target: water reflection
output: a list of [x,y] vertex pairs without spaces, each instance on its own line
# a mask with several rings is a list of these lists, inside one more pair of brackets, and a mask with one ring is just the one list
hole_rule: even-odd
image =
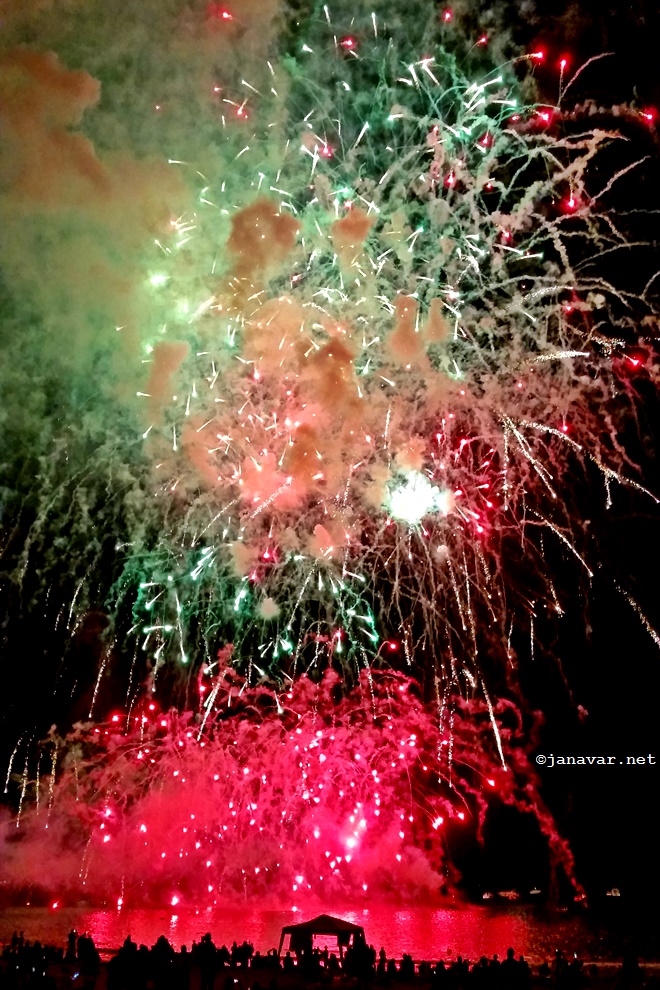
[[[587,958],[608,958],[607,948],[593,941],[584,918],[544,915],[523,907],[468,906],[451,910],[420,907],[402,910],[389,906],[375,906],[360,911],[335,909],[331,913],[364,926],[368,942],[396,957],[407,951],[416,959],[454,958],[460,954],[474,960],[481,955],[504,954],[510,945],[534,962],[551,957],[557,947],[569,952],[576,951]],[[89,933],[100,948],[117,948],[129,933],[137,942],[152,945],[160,934],[165,934],[178,950],[181,944],[189,945],[210,930],[217,944],[249,939],[261,953],[278,945],[281,927],[315,915],[319,911],[278,911],[249,908],[185,909],[179,906],[176,914],[158,910],[10,909],[0,912],[0,941],[7,942],[14,930],[23,930],[26,937],[58,944],[65,944],[67,932],[72,928]]]

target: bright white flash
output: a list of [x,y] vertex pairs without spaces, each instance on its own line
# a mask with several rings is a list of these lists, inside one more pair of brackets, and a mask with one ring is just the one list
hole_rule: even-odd
[[424,474],[416,471],[408,471],[404,480],[399,480],[390,487],[387,498],[387,507],[392,518],[406,523],[412,526],[419,524],[425,516],[435,513],[446,515],[451,511],[451,494],[433,485]]

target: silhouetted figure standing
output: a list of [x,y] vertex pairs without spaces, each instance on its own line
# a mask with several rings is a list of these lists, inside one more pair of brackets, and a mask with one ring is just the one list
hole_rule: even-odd
[[489,965],[487,957],[482,956],[479,961],[472,968],[470,975],[470,982],[471,990],[488,990],[489,986]]
[[551,969],[549,964],[546,959],[539,967],[538,971],[538,975],[540,979],[546,982],[550,980],[551,976]]
[[157,940],[151,951],[150,957],[153,976],[156,990],[169,990],[173,971],[173,967],[175,955],[173,948],[165,936],[161,935]]
[[415,966],[411,955],[407,953],[404,953],[402,959],[400,970],[401,979],[410,980],[414,979],[415,973]]
[[142,943],[138,949],[135,959],[134,975],[128,979],[134,981],[128,985],[135,990],[144,990],[147,984],[150,974],[150,956],[148,947]]
[[[216,968],[216,948],[212,940],[210,933],[206,933],[202,938],[197,950],[197,956],[201,975],[200,990],[213,990]],[[233,950],[237,943],[232,946],[232,959],[234,954]]]
[[556,986],[563,988],[566,983],[568,968],[568,963],[561,948],[555,951],[555,958],[553,963],[552,972],[554,982]]
[[65,956],[65,962],[73,962],[76,960],[78,935],[77,931],[74,929],[68,933],[67,940],[67,948]]
[[529,990],[531,983],[531,969],[523,955],[519,955],[518,963],[519,969],[519,975],[518,977],[520,990]]
[[77,956],[82,977],[82,985],[85,990],[91,990],[95,987],[100,968],[100,957],[96,948],[92,937],[85,935],[81,935],[78,940],[77,947]]
[[519,965],[515,958],[514,949],[510,947],[507,951],[506,957],[499,967],[500,981],[503,990],[518,990],[519,984]]
[[632,987],[639,986],[643,981],[643,972],[639,964],[638,959],[632,951],[628,950],[624,954],[621,968],[619,976],[618,988],[627,990]]
[[189,990],[191,974],[191,956],[187,949],[187,945],[183,945],[179,954],[175,959],[175,987],[179,990]]

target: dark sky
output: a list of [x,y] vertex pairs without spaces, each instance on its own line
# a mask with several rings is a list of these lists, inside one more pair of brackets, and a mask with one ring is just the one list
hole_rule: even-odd
[[613,55],[589,69],[578,95],[588,95],[597,100],[602,97],[604,106],[638,99],[643,105],[660,103],[660,82],[657,59],[657,40],[660,34],[660,7],[652,0],[636,0],[622,3],[587,0],[566,3],[561,0],[516,0],[512,3],[487,4],[481,0],[469,9],[476,10],[481,21],[493,18],[496,24],[509,31],[514,41],[520,45],[546,49],[548,53],[547,69],[539,74],[551,99],[555,92],[552,76],[560,58],[566,57],[572,66],[577,67],[593,57],[610,51]]
[[[589,610],[582,618],[578,607],[562,633],[561,655],[574,703],[562,704],[569,697],[551,663],[534,686],[548,717],[543,746],[550,752],[605,752],[618,756],[651,753],[660,760],[660,721],[657,714],[660,695],[660,652],[632,609],[615,589],[610,579],[615,576],[633,595],[657,630],[660,617],[657,594],[660,529],[654,506],[624,496],[611,515],[601,512],[595,523],[604,568],[594,583]],[[590,65],[576,85],[567,104],[591,98],[602,108],[626,102],[639,108],[660,107],[660,76],[657,46],[660,35],[660,6],[652,0],[620,3],[595,0],[566,4],[548,0],[527,4],[516,4],[521,15],[512,34],[522,43],[549,53],[537,76],[544,96],[550,102],[556,97],[557,61],[564,56],[574,68],[605,51],[613,54]],[[660,879],[656,808],[660,784],[660,772],[651,766],[613,767],[609,775],[587,768],[544,770],[545,796],[573,838],[573,848],[586,881],[620,887],[643,902],[653,901]],[[633,128],[628,135],[650,159],[637,185],[623,192],[617,208],[660,208],[657,192],[660,175],[658,135]],[[644,456],[649,486],[657,491],[660,417],[656,400],[643,401],[639,432],[646,439]],[[654,214],[644,232],[654,242],[657,238],[658,222]],[[574,713],[578,703],[590,712],[582,721]],[[657,245],[649,250],[649,261],[657,266]],[[642,382],[641,395],[652,394]]]

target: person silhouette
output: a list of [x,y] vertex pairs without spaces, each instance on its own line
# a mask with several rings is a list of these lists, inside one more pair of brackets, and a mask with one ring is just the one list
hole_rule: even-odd
[[197,949],[197,957],[201,975],[200,990],[213,990],[217,962],[216,955],[216,948],[212,940],[211,933],[206,933],[202,938]]

